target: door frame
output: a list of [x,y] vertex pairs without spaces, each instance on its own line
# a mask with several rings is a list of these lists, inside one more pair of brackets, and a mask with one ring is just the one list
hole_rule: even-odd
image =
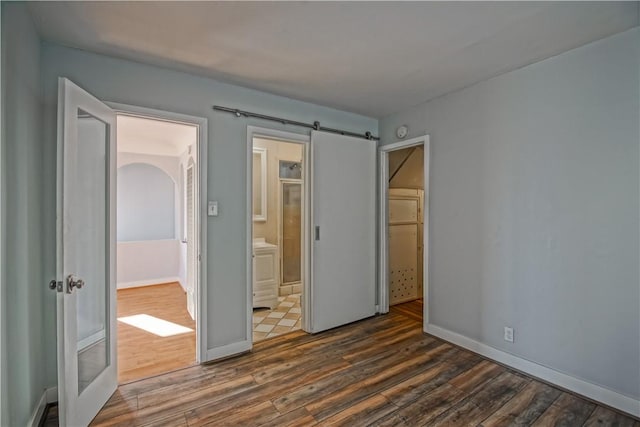
[[378,222],[378,257],[379,261],[378,276],[378,301],[380,313],[389,313],[389,284],[388,269],[389,257],[388,242],[389,238],[388,225],[388,195],[389,183],[388,154],[393,151],[422,145],[424,149],[424,161],[423,165],[424,185],[423,212],[423,297],[426,301],[423,307],[423,329],[426,333],[426,327],[429,322],[429,313],[428,306],[430,302],[429,289],[429,264],[430,252],[429,248],[430,214],[430,194],[429,187],[430,165],[430,135],[424,135],[378,147],[379,175],[378,187],[379,191]]
[[279,142],[295,143],[303,145],[303,164],[304,172],[303,177],[304,207],[303,232],[303,248],[304,252],[303,261],[303,280],[301,305],[302,317],[301,325],[303,330],[308,332],[311,318],[310,308],[311,250],[310,230],[311,226],[311,166],[310,162],[311,138],[309,134],[291,132],[249,125],[247,129],[246,163],[245,162],[247,180],[246,185],[247,202],[246,219],[246,272],[247,276],[246,287],[247,315],[246,339],[250,350],[253,346],[253,258],[253,168],[251,167],[253,159],[253,141],[254,137],[269,139]]
[[197,204],[199,208],[195,217],[196,235],[198,235],[197,255],[196,290],[196,364],[208,361],[207,356],[207,279],[207,203],[208,131],[207,126],[208,122],[206,118],[144,107],[112,102],[106,102],[117,114],[179,123],[196,126],[198,137],[196,144],[197,159],[196,163],[198,178],[196,182],[197,186],[196,190]]

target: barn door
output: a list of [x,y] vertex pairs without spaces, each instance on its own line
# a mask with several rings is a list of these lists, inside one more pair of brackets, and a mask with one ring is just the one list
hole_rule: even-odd
[[376,277],[376,145],[374,141],[314,131],[311,139],[312,155],[312,217],[313,229],[310,332],[318,332],[366,318],[375,314]]

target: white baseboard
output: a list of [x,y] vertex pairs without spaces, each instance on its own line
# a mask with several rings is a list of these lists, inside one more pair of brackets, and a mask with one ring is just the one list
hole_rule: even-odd
[[45,389],[27,425],[29,427],[38,427],[41,419],[43,417],[45,409],[47,404],[52,403],[57,401],[57,387],[53,387],[51,388]]
[[150,286],[154,285],[175,282],[180,282],[180,278],[176,276],[168,277],[154,278],[143,280],[138,281],[122,282],[117,282],[117,289],[125,289],[139,287]]
[[51,403],[58,402],[58,392],[57,385],[56,387],[52,387],[45,390],[46,398],[46,403]]
[[46,390],[41,397],[27,425],[29,427],[38,427],[38,426],[43,415],[46,407]]
[[640,417],[640,401],[603,387],[541,365],[495,348],[462,335],[429,323],[425,328],[425,332],[491,359],[537,378],[553,384],[637,417]]
[[206,360],[201,362],[206,362],[211,361],[222,358],[231,356],[251,350],[251,342],[247,340],[235,343],[234,343],[211,349],[208,349],[206,353]]

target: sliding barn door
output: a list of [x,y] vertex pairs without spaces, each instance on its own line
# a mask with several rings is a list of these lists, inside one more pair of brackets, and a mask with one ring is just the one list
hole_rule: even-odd
[[320,132],[312,132],[312,216],[313,226],[310,332],[319,332],[375,315],[376,270],[376,145],[374,141]]

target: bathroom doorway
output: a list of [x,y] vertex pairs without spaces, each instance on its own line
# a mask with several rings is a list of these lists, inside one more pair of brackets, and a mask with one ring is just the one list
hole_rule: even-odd
[[305,143],[285,138],[254,134],[251,138],[251,162],[252,180],[251,191],[252,213],[252,269],[253,273],[251,307],[252,341],[256,342],[302,330],[303,320],[305,269],[307,256],[305,226],[307,211]]
[[200,205],[199,164],[200,130],[198,124],[171,120],[146,115],[119,112],[117,116],[117,251],[117,336],[118,382],[122,384],[193,365],[198,361],[197,344],[198,340],[199,284],[200,223],[197,213]]

